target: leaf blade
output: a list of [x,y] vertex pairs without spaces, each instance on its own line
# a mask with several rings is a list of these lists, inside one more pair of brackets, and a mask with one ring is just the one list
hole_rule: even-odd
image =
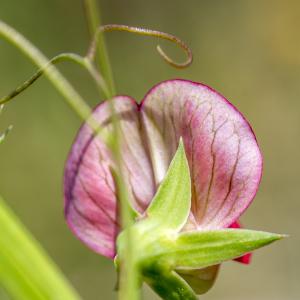
[[22,300],[27,299],[36,300],[55,299],[78,300],[81,299],[69,284],[60,271],[47,255],[37,242],[18,220],[14,214],[8,208],[0,196],[0,226],[1,230],[0,241],[0,283],[14,299],[18,299]]

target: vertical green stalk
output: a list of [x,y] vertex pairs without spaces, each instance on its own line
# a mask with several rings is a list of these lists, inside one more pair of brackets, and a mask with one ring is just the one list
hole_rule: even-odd
[[[96,60],[97,60],[99,67],[100,71],[108,85],[110,93],[110,97],[114,96],[116,92],[114,82],[113,75],[105,42],[104,36],[102,32],[99,32],[98,37],[97,52],[98,56]],[[97,4],[96,0],[84,0],[85,9],[89,28],[91,36],[94,37],[101,23],[100,14],[100,10]]]
[[[61,73],[53,66],[50,65],[44,71],[46,76],[63,96],[66,101],[83,120],[88,122],[89,126],[96,132],[98,132],[98,124],[93,118],[89,118],[91,114],[90,108],[77,92]],[[125,252],[124,266],[121,270],[121,274],[119,299],[126,300],[135,300],[139,299],[138,281],[139,275],[135,267],[134,260],[134,246],[129,229],[126,235]],[[0,20],[0,37],[2,37],[22,51],[28,57],[41,69],[48,64],[49,60],[32,44],[22,35],[4,22]],[[118,186],[121,211],[122,227],[127,228],[132,224],[131,211],[128,202],[126,187],[122,179],[122,174],[120,166],[121,162],[121,157],[119,139],[120,133],[118,119],[114,115],[114,126],[116,139],[112,145],[112,149],[118,164],[118,173],[117,182]],[[99,59],[102,65],[106,65],[106,74],[110,74],[107,81],[113,86],[113,83],[107,55],[105,55],[106,51],[101,53],[105,53]],[[94,28],[98,28],[94,12],[95,2],[91,0],[87,0],[87,4],[90,9],[93,20]],[[104,45],[104,39],[99,39],[98,47],[103,49]],[[110,88],[110,96],[114,95],[114,89]],[[113,103],[111,102],[112,111],[114,111]]]
[[112,150],[118,166],[118,173],[114,177],[116,181],[118,190],[118,196],[121,214],[121,221],[124,237],[124,249],[121,257],[119,256],[121,262],[119,270],[120,277],[119,278],[119,287],[118,300],[136,300],[140,299],[140,289],[139,285],[140,279],[140,275],[137,269],[136,260],[136,251],[138,251],[134,237],[131,230],[131,225],[133,224],[132,211],[129,205],[128,196],[128,192],[123,179],[122,178],[122,171],[120,167],[122,158],[120,153],[119,140],[119,132],[120,132],[119,128],[118,123],[116,124],[117,136],[118,136],[114,142],[111,146]]
[[[125,235],[126,234],[124,255],[120,272],[120,288],[118,296],[120,300],[138,300],[140,296],[138,285],[139,283],[139,274],[135,264],[135,254],[134,256],[135,249],[132,235],[130,230],[126,230]],[[107,83],[109,89],[111,93],[111,97],[115,95],[114,83],[110,64],[104,38],[103,33],[98,31],[100,25],[100,10],[95,0],[85,0],[84,2],[88,21],[90,29],[91,35],[99,34],[97,42],[98,63],[99,65],[100,71]],[[122,178],[121,161],[122,159],[120,146],[120,132],[119,121],[117,117],[114,113],[114,106],[112,100],[110,102],[113,118],[113,124],[116,137],[111,146],[112,151],[117,163],[117,173],[115,177],[118,189],[118,194],[121,216],[122,229],[129,228],[132,222],[131,210],[129,206],[127,189]]]

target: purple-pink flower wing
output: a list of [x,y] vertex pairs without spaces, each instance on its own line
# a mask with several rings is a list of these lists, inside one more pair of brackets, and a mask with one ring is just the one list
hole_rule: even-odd
[[[112,170],[117,171],[110,151],[103,140],[98,136],[93,135],[92,131],[86,123],[80,130],[69,155],[66,165],[64,178],[65,212],[66,219],[69,226],[78,238],[98,253],[111,258],[115,257],[115,240],[119,229],[117,211],[117,201],[116,188]],[[143,212],[155,193],[155,189],[150,161],[140,134],[141,127],[137,105],[131,98],[122,96],[112,99],[115,111],[120,119],[122,166],[123,177],[128,188],[130,202],[136,211]],[[114,138],[112,129],[111,108],[107,101],[97,107],[93,114],[94,119],[98,121],[101,133],[108,140]]]

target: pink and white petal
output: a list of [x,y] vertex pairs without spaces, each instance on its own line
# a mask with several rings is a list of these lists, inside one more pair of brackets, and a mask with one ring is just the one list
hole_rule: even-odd
[[160,184],[166,172],[170,162],[176,150],[180,136],[182,135],[189,163],[192,180],[192,205],[193,223],[196,219],[195,229],[207,230],[227,227],[235,221],[249,205],[256,193],[260,181],[262,168],[262,158],[254,135],[249,124],[237,109],[222,96],[207,86],[189,81],[181,80],[170,80],[157,85],[147,94],[141,105],[141,111],[151,159],[154,171],[156,185]]
[[[95,136],[86,123],[80,130],[69,155],[66,165],[64,177],[65,211],[65,216],[70,227],[77,236],[81,240],[96,252],[111,258],[115,257],[115,240],[119,229],[118,222],[116,189],[112,171],[116,167],[111,152],[99,136]],[[120,119],[122,159],[122,173],[128,189],[131,204],[137,211],[142,212],[151,200],[155,192],[151,165],[140,134],[140,123],[137,104],[130,97],[117,97],[112,100],[114,105],[116,116]],[[98,122],[102,132],[108,139],[113,133],[110,103],[105,102],[96,108],[93,114],[94,119]]]

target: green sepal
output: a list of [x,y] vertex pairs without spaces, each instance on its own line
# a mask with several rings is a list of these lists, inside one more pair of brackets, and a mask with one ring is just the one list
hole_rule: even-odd
[[260,248],[284,237],[283,235],[259,231],[239,229],[225,229],[223,230],[181,233],[173,242],[164,242],[162,251],[159,256],[155,258],[165,262],[175,268],[185,268],[198,269],[214,265],[239,257],[256,249]]
[[188,162],[186,156],[182,139],[180,139],[177,151],[170,165],[166,175],[145,214],[146,215],[146,219],[144,223],[151,227],[155,227],[159,230],[178,231],[184,226],[188,218],[191,206],[191,182]]
[[191,183],[188,162],[186,157],[182,140],[180,140],[178,149],[171,163],[166,175],[149,207],[139,221],[119,234],[117,241],[117,249],[118,255],[115,261],[117,268],[125,257],[124,239],[126,239],[126,234],[130,234],[133,242],[139,245],[134,255],[134,265],[152,289],[164,299],[171,300],[184,299],[197,300],[196,294],[206,293],[213,284],[217,274],[220,263],[236,258],[279,239],[284,236],[265,232],[237,229],[229,229],[209,231],[197,231],[180,233],[188,218],[191,206]]

